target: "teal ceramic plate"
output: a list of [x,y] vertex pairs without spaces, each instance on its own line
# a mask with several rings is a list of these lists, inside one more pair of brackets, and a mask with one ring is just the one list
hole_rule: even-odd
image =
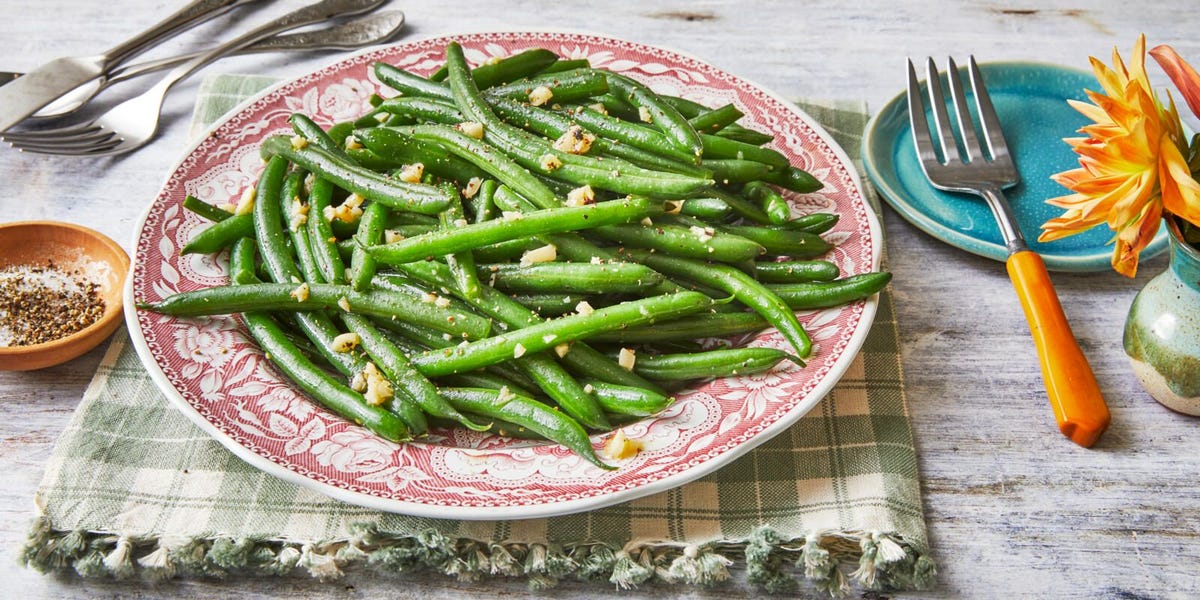
[[[1090,72],[1037,63],[984,63],[980,67],[1023,181],[1006,191],[1021,230],[1031,249],[1041,254],[1049,270],[1081,272],[1110,270],[1112,231],[1102,225],[1084,233],[1047,243],[1036,242],[1041,224],[1063,211],[1045,203],[1046,199],[1067,194],[1067,190],[1049,179],[1052,174],[1077,167],[1077,157],[1061,138],[1078,136],[1077,130],[1089,121],[1066,103],[1065,99],[1087,100],[1082,90],[1100,88]],[[867,174],[886,202],[913,225],[948,244],[985,257],[1003,261],[1008,257],[996,222],[982,199],[935,190],[925,179],[914,150],[905,93],[888,102],[867,124],[862,151]],[[1167,235],[1164,227],[1141,255],[1147,259],[1166,250]]]

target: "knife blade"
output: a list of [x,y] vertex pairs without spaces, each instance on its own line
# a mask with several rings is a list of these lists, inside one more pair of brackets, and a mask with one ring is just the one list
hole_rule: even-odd
[[196,0],[187,6],[143,32],[104,53],[92,56],[66,57],[53,60],[0,87],[0,132],[4,132],[58,97],[93,79],[104,76],[110,68],[189,28],[211,19],[239,5],[260,0]]

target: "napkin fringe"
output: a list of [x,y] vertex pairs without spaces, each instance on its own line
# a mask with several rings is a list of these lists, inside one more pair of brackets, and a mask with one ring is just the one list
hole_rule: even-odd
[[620,589],[630,589],[651,581],[709,587],[728,580],[735,561],[744,561],[748,581],[773,594],[796,592],[802,580],[833,597],[844,596],[854,584],[868,590],[929,589],[936,579],[936,567],[926,549],[897,535],[878,531],[846,532],[813,532],[802,538],[784,539],[770,527],[759,528],[744,540],[691,545],[634,542],[620,548],[597,542],[569,545],[484,542],[465,538],[454,539],[431,529],[412,535],[394,535],[367,524],[356,525],[349,539],[307,542],[214,536],[177,540],[55,528],[49,518],[42,516],[32,525],[20,561],[39,572],[72,570],[87,578],[158,580],[191,576],[221,578],[235,574],[284,575],[301,568],[319,580],[335,580],[349,568],[365,568],[385,574],[400,574],[419,569],[432,570],[468,582],[487,576],[525,577],[533,590],[552,587],[563,579],[606,580]]

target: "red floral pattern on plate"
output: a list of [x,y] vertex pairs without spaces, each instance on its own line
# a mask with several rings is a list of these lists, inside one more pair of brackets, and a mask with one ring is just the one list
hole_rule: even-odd
[[[800,314],[816,345],[808,367],[781,367],[770,373],[715,381],[685,392],[666,412],[627,426],[626,433],[645,443],[645,449],[612,472],[600,470],[558,445],[508,439],[464,430],[440,431],[423,441],[400,445],[386,442],[316,406],[284,380],[246,336],[235,317],[179,319],[137,310],[127,301],[127,315],[134,343],[153,378],[178,407],[224,445],[260,469],[353,503],[396,512],[455,519],[535,518],[595,508],[673,487],[711,471],[781,431],[813,407],[845,371],[868,331],[875,307],[872,301]],[[773,94],[703,62],[665,49],[595,35],[540,32],[501,32],[436,38],[366,51],[274,88],[215,125],[175,168],[138,228],[133,272],[127,294],[138,300],[155,301],[175,293],[224,283],[224,257],[180,256],[178,250],[204,224],[180,206],[188,193],[216,203],[236,200],[261,169],[256,144],[271,134],[290,131],[286,117],[301,110],[325,126],[363,114],[370,94],[391,95],[375,78],[369,65],[380,60],[426,75],[440,66],[445,43],[458,39],[472,64],[538,46],[640,79],[658,91],[686,97],[714,107],[733,101],[747,115],[743,122],[776,135],[775,147],[825,183],[820,192],[792,198],[796,212],[831,211],[841,214],[840,223],[825,236],[839,245],[829,256],[848,274],[872,271],[879,266],[879,226],[865,202],[857,175],[844,154],[809,117]],[[787,347],[773,329],[750,339],[750,344]],[[598,448],[607,437],[597,434],[592,440]]]

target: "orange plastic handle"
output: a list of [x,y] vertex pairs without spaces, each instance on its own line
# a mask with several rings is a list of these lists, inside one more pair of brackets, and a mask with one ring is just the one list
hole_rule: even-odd
[[1022,305],[1039,355],[1040,365],[1049,399],[1061,432],[1077,444],[1087,448],[1094,444],[1110,423],[1110,415],[1094,375],[1071,330],[1041,256],[1027,250],[1014,253],[1007,260],[1007,269]]

